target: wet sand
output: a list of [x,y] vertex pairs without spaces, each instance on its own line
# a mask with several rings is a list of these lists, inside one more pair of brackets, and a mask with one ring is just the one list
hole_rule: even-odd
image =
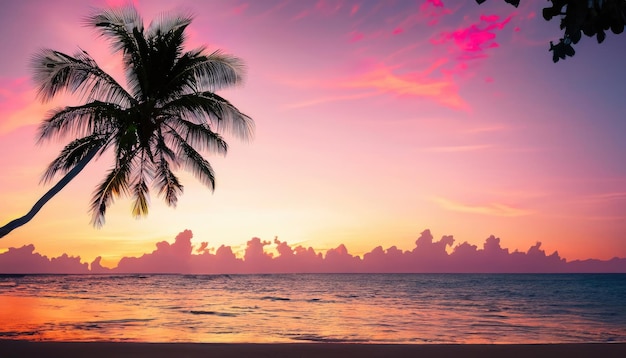
[[85,357],[89,358],[110,357],[128,358],[133,357],[148,357],[152,358],[177,357],[193,358],[201,357],[302,357],[344,358],[353,357],[363,358],[386,357],[461,357],[468,358],[503,357],[507,358],[524,357],[540,358],[545,357],[581,357],[626,358],[626,343],[598,344],[539,344],[521,345],[496,344],[492,345],[476,344],[461,345],[449,344],[404,345],[323,343],[261,344],[151,343],[103,342],[37,342],[6,340],[0,340],[0,356],[4,358],[33,357]]

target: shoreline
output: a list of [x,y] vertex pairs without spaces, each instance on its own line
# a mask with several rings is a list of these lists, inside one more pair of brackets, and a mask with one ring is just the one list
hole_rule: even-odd
[[363,358],[404,357],[462,357],[466,358],[505,357],[509,358],[522,357],[545,358],[552,357],[585,357],[622,358],[626,357],[626,343],[578,343],[534,344],[381,344],[327,343],[159,343],[133,342],[69,342],[49,341],[43,342],[20,340],[0,340],[0,350],[2,357],[8,358],[44,356],[48,358],[63,357],[87,357],[91,358],[110,357],[148,357],[152,358],[179,357],[193,358],[200,357],[294,357],[307,358],[311,357],[338,358],[354,357]]

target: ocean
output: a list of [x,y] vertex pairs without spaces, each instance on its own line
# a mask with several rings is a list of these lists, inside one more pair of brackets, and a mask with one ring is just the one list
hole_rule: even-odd
[[0,339],[83,341],[206,342],[324,342],[397,343],[535,343],[598,342],[626,342],[626,274],[283,274],[279,275],[0,275]]

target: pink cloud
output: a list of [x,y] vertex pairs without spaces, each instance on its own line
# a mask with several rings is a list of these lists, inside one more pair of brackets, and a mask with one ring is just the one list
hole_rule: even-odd
[[436,101],[446,106],[456,109],[468,109],[468,105],[460,96],[458,92],[458,88],[449,76],[442,78],[435,79],[430,77],[426,74],[414,73],[397,74],[393,72],[393,69],[385,66],[377,66],[379,67],[351,80],[346,81],[342,83],[343,87],[366,89],[375,89],[400,96],[419,97]]
[[433,199],[433,201],[446,210],[469,213],[494,216],[514,217],[530,215],[532,211],[520,208],[517,208],[509,205],[498,203],[493,203],[476,205],[472,205],[458,202],[444,198],[438,197]]
[[355,4],[353,5],[352,6],[350,12],[350,16],[354,16],[359,10],[360,9],[360,5],[359,4]]
[[247,244],[244,256],[244,260],[246,264],[252,272],[266,272],[271,271],[272,258],[272,254],[269,254],[264,251],[264,247],[269,245],[272,243],[269,241],[263,241],[260,239],[255,237],[248,241]]
[[243,3],[233,8],[233,10],[232,10],[234,14],[239,15],[243,14],[249,7],[249,3]]
[[365,36],[363,33],[356,31],[354,31],[349,34],[349,42],[353,43],[356,42],[361,41],[364,37]]
[[80,262],[80,257],[74,257],[64,254],[58,257],[49,259],[48,257],[35,252],[35,246],[31,244],[25,245],[20,248],[10,248],[0,256],[0,272],[11,274],[17,273],[24,274],[36,273],[57,274],[72,274],[89,273],[88,264]]
[[443,32],[436,38],[431,40],[431,43],[438,45],[444,45],[450,43],[455,44],[451,51],[459,53],[458,58],[463,60],[481,58],[486,57],[485,49],[492,48],[500,46],[495,42],[496,36],[496,31],[501,30],[511,21],[512,15],[498,23],[499,16],[495,15],[481,15],[479,22],[463,28],[450,32]]
[[[156,250],[140,257],[125,257],[120,260],[116,268],[110,269],[102,266],[100,256],[93,261],[89,271],[87,263],[80,263],[80,257],[73,257],[66,254],[51,259],[34,252],[35,248],[31,245],[10,249],[0,255],[0,273],[186,273],[191,274],[254,273],[395,273],[450,272],[626,272],[626,258],[616,258],[609,260],[589,260],[568,262],[556,252],[547,255],[539,242],[529,248],[527,252],[512,251],[501,247],[501,239],[491,235],[486,239],[481,249],[466,242],[453,246],[455,241],[452,235],[445,235],[436,241],[429,230],[423,231],[417,239],[413,250],[403,252],[394,245],[385,250],[381,245],[360,257],[350,254],[345,245],[327,250],[325,255],[300,245],[293,248],[286,242],[276,239],[272,242],[254,238],[248,241],[243,258],[236,257],[231,247],[222,245],[213,255],[204,243],[199,246],[204,249],[194,251],[191,243],[192,231],[186,230],[176,236],[173,244],[163,241],[156,244]],[[274,243],[278,256],[267,253],[264,249]]]
[[401,27],[396,27],[398,28],[395,28],[392,32],[393,35],[397,35],[403,33],[404,31],[405,30]]
[[107,7],[119,7],[126,6],[130,4],[131,4],[136,7],[140,6],[139,5],[139,1],[137,0],[131,0],[133,1],[125,0],[106,0],[106,3]]
[[290,19],[293,21],[295,21],[300,20],[307,17],[310,13],[310,11],[308,10],[303,10],[295,15],[295,16]]
[[49,109],[49,105],[44,105],[36,100],[36,93],[27,77],[21,77],[19,78],[0,78],[0,134],[7,133],[22,126],[37,124],[42,120]]
[[315,10],[325,15],[332,15],[336,13],[340,10],[342,6],[342,2],[336,1],[318,0],[315,5]]
[[441,17],[442,17],[453,12],[449,9],[445,8],[443,2],[440,0],[427,0],[421,4],[419,10],[419,14],[423,17],[428,19],[428,25],[434,25],[438,23]]
[[492,148],[492,145],[483,144],[485,145],[470,145],[450,146],[446,146],[428,147],[423,150],[429,152],[442,153],[451,153],[466,152],[470,152]]
[[340,96],[327,96],[308,100],[301,102],[288,104],[283,107],[289,109],[300,108],[318,105],[320,104],[332,102],[349,100],[353,100],[370,97],[380,94],[380,92],[376,90],[362,93],[351,94]]
[[192,246],[190,241],[193,236],[191,231],[186,230],[177,235],[173,244],[163,241],[156,244],[157,249],[149,254],[145,254],[139,258],[129,257],[122,258],[118,264],[117,271],[126,272],[166,273],[175,272],[188,272],[190,268],[190,260],[192,252]]
[[[311,7],[309,3],[308,6],[304,6],[304,9],[298,12],[295,16],[291,18],[292,21],[296,20],[300,20],[307,17],[320,15],[324,17],[334,16],[344,7],[342,2],[333,1],[319,0]],[[359,7],[357,4],[350,9],[350,14],[351,16],[358,11]]]

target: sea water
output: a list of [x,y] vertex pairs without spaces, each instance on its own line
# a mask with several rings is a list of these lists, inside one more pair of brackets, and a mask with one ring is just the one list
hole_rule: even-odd
[[576,342],[626,342],[626,274],[297,274],[277,275],[0,275],[0,338],[9,339],[81,341],[212,342],[355,342],[378,343],[553,343]]

